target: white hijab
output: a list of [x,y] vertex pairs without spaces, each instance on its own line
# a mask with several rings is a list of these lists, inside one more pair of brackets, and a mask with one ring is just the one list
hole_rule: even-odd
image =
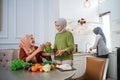
[[55,22],[59,23],[62,28],[63,29],[59,32],[57,33],[63,33],[61,32],[67,31],[65,29],[67,25],[67,23],[66,19],[62,18],[59,18],[54,22],[57,23]]

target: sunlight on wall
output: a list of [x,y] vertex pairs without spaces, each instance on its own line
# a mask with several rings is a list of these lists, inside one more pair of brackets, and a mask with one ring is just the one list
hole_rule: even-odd
[[103,31],[106,37],[107,45],[108,49],[112,48],[111,47],[111,43],[110,32],[110,15],[108,14],[103,16],[102,17],[103,27]]

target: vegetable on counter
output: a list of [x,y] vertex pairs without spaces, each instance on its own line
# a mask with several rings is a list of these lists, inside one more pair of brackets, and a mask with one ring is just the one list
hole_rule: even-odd
[[16,59],[11,62],[10,69],[13,71],[17,70],[22,69],[26,66],[32,66],[32,63],[25,62],[21,60],[18,58]]
[[51,61],[46,61],[41,64],[37,63],[30,67],[30,71],[35,72],[39,71],[42,72],[48,72],[55,69],[55,66],[53,62]]
[[43,66],[47,64],[52,65],[50,64],[54,64],[54,62],[53,61],[46,61],[42,63]]
[[51,53],[52,52],[51,43],[50,42],[46,42],[45,45],[45,52],[47,53]]

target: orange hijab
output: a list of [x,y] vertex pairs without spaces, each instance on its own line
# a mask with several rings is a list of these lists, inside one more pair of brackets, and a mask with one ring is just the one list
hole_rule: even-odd
[[20,39],[19,46],[19,47],[24,49],[27,54],[33,53],[32,52],[36,49],[34,47],[35,41],[32,34],[28,34],[24,36]]

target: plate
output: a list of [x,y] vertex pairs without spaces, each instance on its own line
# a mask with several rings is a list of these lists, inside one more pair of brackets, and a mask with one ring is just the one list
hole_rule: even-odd
[[55,68],[62,72],[67,71],[73,71],[77,69],[75,68],[71,68],[73,69],[65,70],[57,67]]

